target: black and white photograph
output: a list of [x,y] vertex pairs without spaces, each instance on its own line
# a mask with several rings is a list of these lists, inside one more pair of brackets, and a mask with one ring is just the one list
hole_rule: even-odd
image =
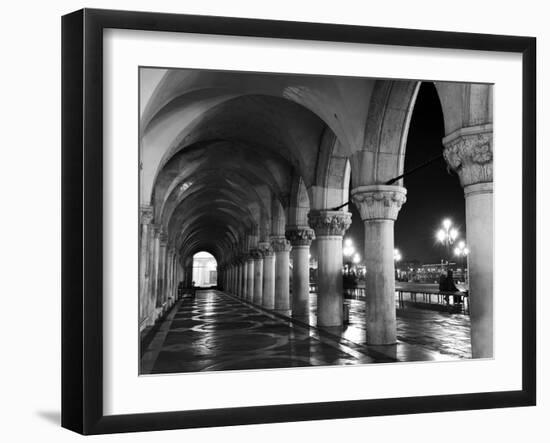
[[550,322],[545,320],[550,304],[546,289],[546,269],[550,268],[550,157],[544,143],[546,122],[550,121],[550,29],[544,1],[488,2],[465,0],[452,5],[433,0],[379,2],[284,0],[275,2],[207,0],[192,2],[130,0],[44,1],[6,2],[2,27],[2,173],[2,345],[0,442],[30,442],[235,443],[332,443],[348,440],[412,443],[549,442],[550,384],[544,379],[550,368]]
[[440,362],[493,358],[493,84],[174,68],[139,66],[139,191],[139,330],[141,375],[210,371],[255,370],[320,366],[415,362]]

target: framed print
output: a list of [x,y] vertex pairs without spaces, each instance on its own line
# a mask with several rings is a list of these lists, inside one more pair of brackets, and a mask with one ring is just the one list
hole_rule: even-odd
[[62,167],[63,175],[62,426],[84,434],[92,434],[535,405],[536,398],[535,231],[535,38],[199,16],[84,9],[62,17]]

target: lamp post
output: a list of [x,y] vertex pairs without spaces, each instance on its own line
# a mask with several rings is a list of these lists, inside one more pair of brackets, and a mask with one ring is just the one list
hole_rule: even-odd
[[402,258],[402,256],[399,250],[398,249],[394,249],[394,253],[395,271],[395,276],[396,280],[398,279],[398,275],[397,264]]
[[352,260],[352,256],[354,256],[355,252],[355,247],[354,249],[353,243],[351,239],[347,238],[344,242],[343,255],[347,258],[345,259],[347,271],[346,273],[349,274],[350,272],[350,265]]
[[447,267],[449,262],[448,260],[450,253],[450,249],[453,244],[458,237],[459,233],[457,229],[452,226],[452,221],[447,218],[442,221],[442,227],[436,233],[436,238],[438,242],[442,244],[445,248],[446,252],[445,260],[442,260],[442,272],[443,268],[444,261],[446,262],[445,264]]
[[464,241],[460,241],[457,245],[454,250],[454,254],[458,257],[461,258],[461,264],[464,271],[464,278],[466,284],[467,282],[466,276],[467,262],[467,257],[469,253],[469,250],[466,245]]

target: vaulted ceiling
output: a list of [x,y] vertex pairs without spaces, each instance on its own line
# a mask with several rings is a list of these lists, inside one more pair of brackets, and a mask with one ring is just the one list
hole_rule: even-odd
[[[289,207],[309,205],[312,189],[319,184],[319,167],[328,168],[328,158],[336,151],[351,151],[362,146],[365,119],[373,81],[366,79],[204,71],[141,69],[141,91],[140,150],[142,167],[140,181],[141,203],[153,206],[155,222],[163,225],[168,232],[169,240],[184,257],[201,250],[210,252],[220,261],[243,246],[247,234],[254,233],[262,241],[279,228],[272,226],[273,208],[287,217],[297,211],[288,211]],[[344,176],[344,172],[337,172],[336,177]],[[337,164],[342,171],[345,165]]]

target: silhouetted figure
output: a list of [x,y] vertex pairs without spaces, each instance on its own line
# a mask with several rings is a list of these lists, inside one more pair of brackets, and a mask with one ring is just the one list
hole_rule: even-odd
[[[453,270],[447,270],[447,275],[441,274],[439,282],[439,290],[443,292],[459,292],[459,290],[456,286],[454,282],[453,275]],[[455,304],[461,303],[461,296],[453,296]],[[444,296],[446,304],[449,304],[449,295]]]
[[452,292],[458,292],[459,290],[454,283],[453,272],[452,270],[448,270],[446,279],[447,291]]
[[445,291],[446,285],[446,275],[443,273],[441,273],[439,279],[439,291]]

